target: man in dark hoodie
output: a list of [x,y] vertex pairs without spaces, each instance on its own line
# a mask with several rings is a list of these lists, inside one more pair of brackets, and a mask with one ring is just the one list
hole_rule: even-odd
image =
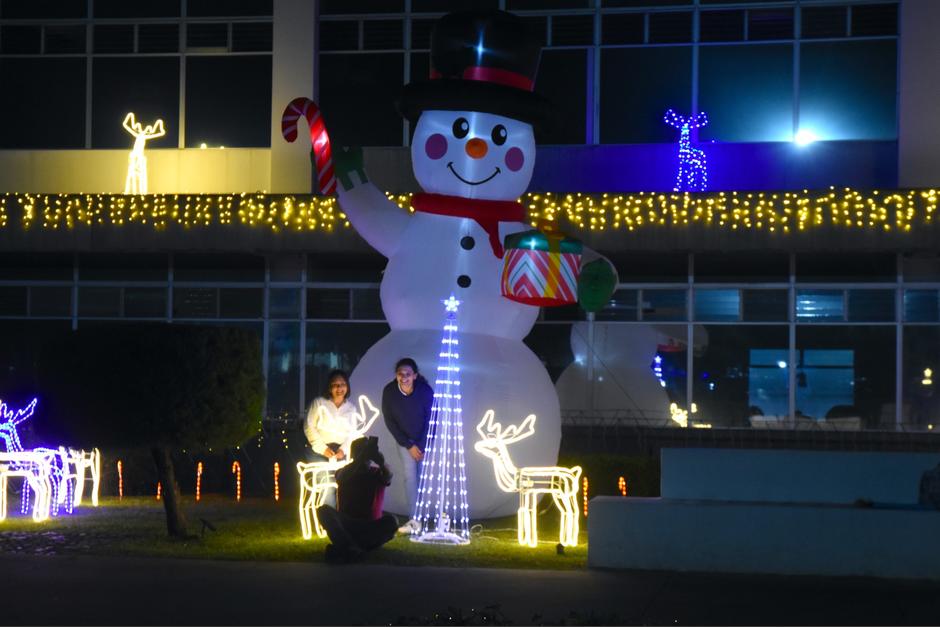
[[[413,513],[417,496],[419,472],[419,465],[423,458],[433,399],[433,390],[424,377],[420,375],[415,361],[410,358],[402,358],[395,365],[395,379],[384,387],[382,399],[382,411],[386,426],[398,444],[398,451],[402,462],[405,491],[409,510]],[[421,529],[419,522],[413,518],[398,529],[402,533],[414,533]]]

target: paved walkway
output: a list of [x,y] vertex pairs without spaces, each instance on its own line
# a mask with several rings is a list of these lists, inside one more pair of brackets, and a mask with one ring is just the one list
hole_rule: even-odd
[[689,624],[940,624],[940,584],[857,579],[690,574],[654,572],[554,571],[406,567],[362,564],[333,567],[325,564],[206,561],[82,556],[48,556],[0,555],[3,607],[1,624],[394,624],[413,616],[424,620],[453,606],[464,611],[498,603],[504,616],[516,624],[531,624],[535,615],[554,625],[576,610],[583,621],[592,611],[600,623],[685,625]]

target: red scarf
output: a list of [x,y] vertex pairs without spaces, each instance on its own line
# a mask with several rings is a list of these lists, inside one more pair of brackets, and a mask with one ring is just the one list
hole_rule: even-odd
[[424,193],[414,195],[411,200],[411,205],[416,211],[440,215],[473,219],[487,232],[493,253],[498,258],[502,258],[504,251],[499,235],[499,222],[524,222],[526,217],[525,207],[516,201],[500,201],[473,199],[439,194],[428,194]]

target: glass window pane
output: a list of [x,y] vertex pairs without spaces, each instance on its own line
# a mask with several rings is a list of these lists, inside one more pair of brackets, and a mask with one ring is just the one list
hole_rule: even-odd
[[403,84],[403,56],[399,53],[380,53],[382,54],[324,55],[320,58],[320,89],[321,107],[324,118],[329,120],[331,133],[350,145],[373,146],[402,146],[402,120],[394,105]]
[[793,38],[793,10],[788,8],[780,8],[782,9],[752,10],[748,11],[748,39],[752,41],[767,40],[789,39]]
[[666,12],[649,14],[649,43],[681,43],[690,42],[692,37],[692,13],[682,12]]
[[[328,372],[339,367],[350,374],[359,361],[369,348],[390,331],[386,323],[361,323],[357,324],[313,322],[307,324],[305,354],[305,400],[304,407],[308,407],[315,397],[326,390]],[[351,395],[357,395],[362,392],[352,388]],[[390,373],[389,380],[393,377]]]
[[848,430],[882,427],[885,422],[893,425],[895,389],[895,327],[836,326],[814,327],[797,326],[796,342],[799,361],[796,374],[797,388],[796,392],[797,428],[804,426]]
[[380,292],[378,288],[372,288],[368,289],[352,289],[353,307],[353,319],[362,320],[384,320],[385,318],[381,305]]
[[643,320],[687,320],[686,297],[686,290],[642,290]]
[[751,322],[774,321],[786,321],[788,317],[788,290],[770,290],[744,289],[742,297],[743,320]]
[[602,15],[602,44],[606,45],[617,44],[638,44],[643,43],[644,33],[644,15],[640,13],[628,13],[626,14],[614,14]]
[[299,419],[300,387],[300,322],[269,322],[267,390],[267,415]]
[[271,51],[273,47],[273,25],[269,22],[262,22],[260,23],[235,23],[232,27],[232,51],[239,52]]
[[796,297],[796,316],[799,321],[840,321],[844,320],[843,290],[797,290]]
[[269,318],[300,318],[300,290],[293,288],[291,289],[270,289],[269,294]]
[[93,51],[96,53],[133,53],[134,38],[133,26],[122,24],[95,24],[93,32]]
[[744,39],[744,22],[745,12],[741,10],[731,11],[703,11],[700,15],[700,41],[706,42],[740,41]]
[[263,318],[263,288],[257,288],[241,289],[237,288],[221,288],[219,292],[220,306],[220,318]]
[[895,290],[848,290],[848,320],[855,322],[884,322],[895,321]]
[[602,143],[668,143],[674,141],[676,131],[662,122],[664,112],[670,108],[686,112],[690,106],[691,82],[691,48],[684,46],[673,47],[609,49],[601,50],[601,61],[600,130]]
[[[269,147],[271,139],[270,119],[271,107],[270,89],[272,56],[234,56],[188,57],[186,63],[186,141],[189,148],[205,143],[211,146]],[[233,81],[232,76],[239,76],[239,81]],[[245,89],[244,85],[251,85],[253,89]]]
[[700,106],[709,116],[709,123],[699,131],[701,139],[728,142],[788,141],[792,138],[793,115],[793,45],[788,45],[720,46],[702,47],[700,51]]
[[807,43],[801,45],[800,69],[800,129],[813,131],[821,140],[896,140],[897,41],[886,41]]
[[138,28],[138,51],[144,53],[179,52],[179,26],[175,24],[141,24]]
[[787,282],[789,278],[789,254],[763,251],[758,253],[744,252],[720,253],[696,253],[694,257],[694,271],[695,281],[703,283],[753,282]]
[[940,321],[940,300],[938,300],[938,290],[905,290],[904,295],[904,320],[907,322],[935,322]]
[[378,284],[382,278],[382,273],[386,265],[386,259],[377,253],[367,254],[347,254],[337,253],[323,254],[309,253],[308,258],[308,271],[307,276],[309,281],[350,282],[369,282]]
[[847,8],[843,6],[825,6],[823,7],[802,7],[801,12],[801,37],[806,39],[813,38],[844,37],[846,33],[847,23]]
[[533,40],[543,47],[547,46],[548,36],[548,26],[547,17],[543,16],[520,16],[525,24],[529,34]]
[[316,288],[307,290],[307,317],[313,319],[350,319],[350,289],[326,289]]
[[780,425],[789,417],[789,380],[786,362],[788,352],[789,334],[786,326],[695,325],[693,329],[696,349],[693,358],[694,386],[692,399],[699,410],[689,416],[689,421],[710,424],[715,427],[770,427]]
[[0,288],[0,316],[25,316],[27,313],[27,288],[24,286],[5,286]]
[[896,260],[894,253],[861,253],[836,252],[832,253],[818,253],[796,254],[796,281],[801,282],[895,282],[897,277]]
[[280,254],[269,256],[268,261],[270,280],[274,282],[299,281],[301,280],[304,259],[302,254]]
[[166,301],[167,293],[166,288],[133,288],[129,287],[124,289],[124,316],[130,318],[165,318],[167,313]]
[[30,308],[29,316],[53,316],[66,317],[71,315],[71,297],[72,289],[68,287],[38,287],[34,286],[29,288]]
[[398,13],[404,11],[404,0],[356,0],[356,2],[349,2],[349,0],[320,0],[320,13],[324,15],[339,14],[382,13]]
[[536,83],[536,91],[549,99],[555,107],[558,119],[566,121],[539,132],[537,140],[541,144],[583,144],[585,140],[586,119],[587,61],[587,52],[583,50],[546,50],[542,52]]
[[146,149],[161,148],[176,148],[178,144],[179,114],[179,58],[126,57],[122,58],[98,58],[94,59],[92,121],[92,147],[97,148],[119,148],[128,150],[134,145],[134,138],[122,127],[121,122],[128,112],[134,112],[137,121],[143,124],[151,124],[158,119],[163,119],[166,134],[162,137],[148,140]]
[[[575,359],[572,350],[572,330],[576,325],[561,323],[537,323],[523,341],[531,349],[543,364],[553,382],[557,382],[559,378],[572,363]],[[582,324],[579,328],[581,341],[579,345],[583,353],[586,330]],[[563,412],[568,408],[564,400],[572,400],[567,398],[562,401]],[[563,397],[560,391],[559,396]]]
[[576,305],[571,305],[552,307],[544,307],[542,313],[545,321],[572,321],[585,319],[585,311]]
[[593,45],[594,20],[593,15],[557,15],[552,18],[552,46],[578,45]]
[[4,54],[39,54],[41,47],[41,27],[37,25],[5,25],[0,30],[0,51]]
[[404,47],[403,40],[404,29],[402,20],[365,20],[363,23],[363,48],[367,50],[376,50],[401,49]]
[[82,253],[79,257],[79,279],[85,281],[93,280],[98,281],[167,281],[167,255],[163,254],[135,253],[121,253],[117,254],[101,253]]
[[260,282],[264,281],[264,257],[256,255],[240,254],[178,253],[173,256],[174,272],[174,280],[179,281],[215,281]]
[[63,2],[59,0],[4,0],[0,5],[0,16],[5,19],[53,18],[53,19],[80,18],[86,17],[87,2]]
[[[85,120],[85,92],[86,60],[82,58],[4,58],[0,66],[0,83],[9,86],[15,86],[19,96],[3,98],[0,107],[0,148],[13,149],[46,148],[84,148]],[[119,127],[123,115],[114,123]]]
[[228,51],[228,25],[224,23],[192,23],[187,25],[186,32],[186,47],[191,50],[194,49],[207,48],[220,49],[223,51]]
[[173,318],[218,318],[218,290],[214,288],[177,288],[173,289]]
[[[437,20],[429,19],[422,20],[420,19],[413,19],[411,23],[411,49],[426,50],[430,48],[430,38],[433,27]],[[418,77],[412,74],[413,81]]]
[[920,431],[940,429],[940,394],[936,393],[940,380],[940,326],[905,326],[903,332],[903,387],[902,424],[905,429]]
[[46,25],[44,29],[44,34],[45,40],[44,53],[51,54],[84,53],[86,50],[86,30],[84,25]]
[[632,289],[619,289],[614,292],[607,304],[602,310],[596,312],[595,319],[599,321],[612,321],[616,320],[629,321],[634,321],[638,319],[638,290]]
[[738,290],[734,289],[719,290],[707,289],[696,289],[694,301],[695,319],[705,321],[737,321],[740,317],[740,295]]
[[[180,0],[148,0],[148,2],[128,2],[124,0],[94,0],[93,12],[96,18],[107,18],[174,17],[180,16]],[[81,2],[74,2],[74,4],[85,4]],[[193,0],[188,0],[191,4]]]
[[78,298],[78,316],[99,317],[116,317],[120,316],[121,298],[120,288],[106,287],[80,287]]
[[852,36],[889,36],[898,34],[898,3],[887,3],[874,5],[852,5],[851,26]]
[[273,15],[273,0],[187,0],[186,9],[189,16],[201,17],[232,16],[268,16]]

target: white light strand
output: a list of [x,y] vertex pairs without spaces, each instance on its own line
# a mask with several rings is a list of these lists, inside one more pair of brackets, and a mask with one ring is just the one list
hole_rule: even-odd
[[411,539],[416,542],[442,544],[466,544],[470,543],[468,497],[460,401],[459,358],[459,354],[451,349],[460,343],[455,336],[458,331],[457,315],[460,302],[452,295],[443,302],[445,309],[445,321],[441,343],[442,349],[435,382],[435,390],[418,489],[418,496],[412,516],[421,526],[412,533]]

